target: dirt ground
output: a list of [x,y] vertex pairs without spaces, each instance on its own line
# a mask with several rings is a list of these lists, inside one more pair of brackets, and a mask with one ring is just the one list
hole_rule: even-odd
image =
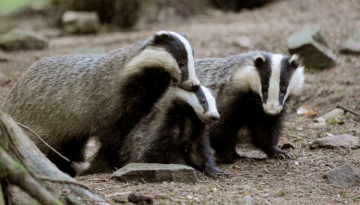
[[[348,163],[360,173],[360,150],[330,149],[309,149],[309,142],[317,138],[345,133],[360,137],[360,121],[347,113],[344,124],[327,124],[321,127],[313,126],[314,118],[296,116],[296,108],[303,104],[311,106],[321,115],[334,108],[339,104],[359,112],[360,108],[360,56],[338,54],[341,44],[360,27],[360,0],[281,0],[262,8],[250,11],[245,10],[238,13],[227,13],[211,10],[205,15],[195,17],[189,21],[155,25],[147,25],[137,31],[109,33],[90,36],[56,37],[51,39],[49,49],[41,51],[0,52],[0,71],[10,77],[11,81],[0,88],[0,104],[9,92],[11,87],[31,63],[43,57],[78,53],[80,49],[104,49],[108,51],[125,46],[147,37],[159,30],[183,31],[187,34],[194,48],[196,58],[211,57],[222,57],[253,50],[261,50],[287,54],[286,41],[288,36],[306,26],[320,26],[329,46],[337,55],[337,66],[331,69],[319,70],[306,69],[306,84],[303,94],[297,102],[290,104],[290,110],[281,142],[290,141],[295,145],[295,149],[291,150],[297,159],[291,160],[266,159],[264,154],[247,146],[240,147],[239,152],[254,157],[261,157],[265,160],[255,162],[239,161],[230,165],[218,165],[222,169],[232,174],[228,177],[210,178],[198,173],[199,182],[195,184],[171,183],[120,183],[112,180],[108,174],[78,177],[79,180],[89,185],[98,193],[104,196],[115,193],[132,192],[153,196],[155,204],[237,204],[245,195],[250,195],[256,204],[360,204],[360,186],[347,189],[333,186],[323,177],[329,169]],[[11,22],[0,18],[0,32],[12,27],[34,28],[42,32],[45,22],[40,16],[32,19],[18,19]],[[242,48],[234,43],[236,39],[243,36],[251,38],[250,47]]]

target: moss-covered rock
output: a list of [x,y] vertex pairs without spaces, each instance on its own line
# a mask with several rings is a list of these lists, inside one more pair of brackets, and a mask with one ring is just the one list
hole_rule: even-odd
[[0,48],[7,51],[26,50],[40,50],[44,49],[48,47],[48,40],[44,37],[35,33],[28,31],[18,29],[14,29],[0,36]]

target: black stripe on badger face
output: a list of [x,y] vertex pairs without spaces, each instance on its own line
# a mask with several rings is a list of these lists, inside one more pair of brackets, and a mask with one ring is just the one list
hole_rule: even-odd
[[161,31],[156,33],[153,43],[150,45],[161,47],[171,54],[178,64],[181,72],[181,79],[180,86],[186,90],[191,91],[195,91],[200,87],[200,83],[196,76],[195,72],[194,57],[193,50],[185,34],[181,34],[169,31]]
[[264,54],[262,55],[264,58],[259,57],[255,59],[254,63],[256,68],[257,68],[259,76],[260,76],[261,84],[262,99],[263,103],[266,103],[268,98],[268,91],[270,78],[272,69],[271,68],[271,56],[267,54]]
[[286,100],[285,97],[291,78],[294,72],[298,66],[297,62],[294,61],[290,62],[289,63],[290,57],[286,56],[284,56],[281,62],[281,69],[280,74],[281,72],[280,79],[280,85],[279,102],[282,106],[284,104]]

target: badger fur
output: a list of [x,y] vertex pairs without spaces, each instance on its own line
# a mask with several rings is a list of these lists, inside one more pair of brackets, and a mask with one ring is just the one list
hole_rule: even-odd
[[250,136],[252,144],[261,149],[266,153],[268,157],[279,156],[292,158],[291,153],[280,150],[277,145],[279,137],[281,133],[286,113],[286,102],[294,95],[300,94],[304,81],[304,68],[299,64],[298,57],[294,55],[290,57],[281,55],[262,52],[252,52],[223,58],[198,59],[195,63],[197,70],[197,76],[204,85],[216,91],[218,110],[222,119],[208,129],[211,145],[215,151],[217,161],[225,163],[231,163],[240,157],[235,151],[238,131],[245,129]]
[[120,151],[121,161],[120,167],[132,162],[153,163],[163,163],[167,164],[172,163],[188,165],[210,176],[223,172],[214,166],[213,152],[210,147],[208,139],[204,134],[205,124],[211,123],[216,121],[220,118],[216,108],[215,100],[209,89],[202,86],[195,92],[188,92],[175,87],[170,88],[147,117],[143,118],[128,135]]
[[76,164],[84,162],[84,147],[90,136],[97,136],[101,145],[89,168],[85,173],[95,173],[111,171],[118,159],[117,153],[118,147],[122,144],[122,140],[141,118],[149,113],[154,104],[158,100],[171,84],[175,84],[189,91],[198,89],[200,84],[195,75],[193,52],[191,45],[185,36],[174,32],[161,31],[151,37],[124,48],[102,55],[76,55],[62,56],[44,59],[33,64],[16,84],[5,101],[4,106],[8,113],[17,121],[29,127],[39,134],[47,143],[71,160],[71,164],[59,157],[43,144],[35,139],[36,144],[48,157],[53,162],[62,170],[74,176]]

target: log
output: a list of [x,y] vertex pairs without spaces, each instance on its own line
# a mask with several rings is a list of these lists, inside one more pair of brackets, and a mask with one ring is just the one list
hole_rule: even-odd
[[[41,184],[57,198],[63,197],[65,193],[69,193],[69,196],[65,196],[65,200],[68,200],[67,197],[74,196],[79,197],[80,201],[85,204],[95,204],[106,205],[110,204],[84,185],[68,175],[62,172],[49,160],[42,153],[11,117],[4,113],[0,109],[0,146],[10,156],[20,165],[26,169],[30,176],[36,180]],[[1,158],[3,153],[0,154]],[[1,178],[3,180],[2,175]]]

